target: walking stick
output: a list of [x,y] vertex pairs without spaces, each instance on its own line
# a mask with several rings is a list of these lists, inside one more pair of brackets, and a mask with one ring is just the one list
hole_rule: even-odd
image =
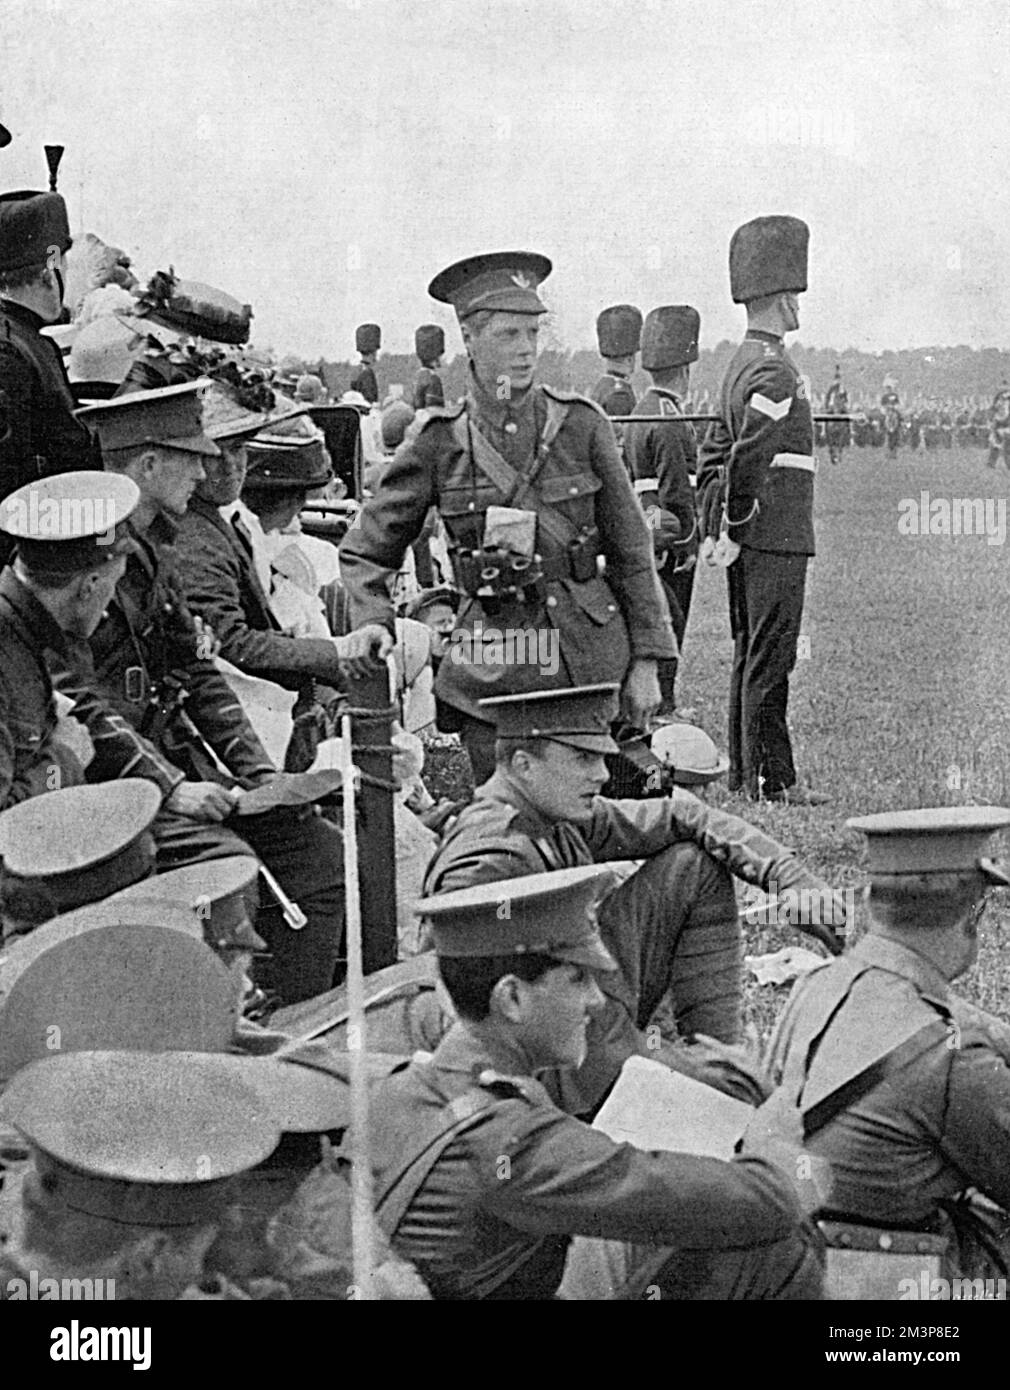
[[343,834],[346,904],[347,984],[348,1021],[347,1036],[351,1108],[350,1138],[352,1205],[352,1253],[355,1296],[362,1300],[372,1300],[372,1272],[374,1264],[372,1183],[370,1161],[367,1077],[365,1067],[366,1031],[361,907],[360,903],[356,805],[359,776],[353,762],[351,716],[344,714],[341,723]]

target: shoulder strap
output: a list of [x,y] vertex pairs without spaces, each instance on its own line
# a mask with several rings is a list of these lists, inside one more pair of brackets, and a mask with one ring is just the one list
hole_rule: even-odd
[[377,1221],[388,1238],[392,1238],[401,1221],[438,1160],[451,1143],[475,1123],[496,1099],[493,1095],[474,1089],[464,1093],[433,1117],[432,1123],[417,1136],[409,1153],[387,1181],[383,1191],[375,1195],[374,1206]]
[[547,417],[537,456],[529,473],[525,474],[513,467],[470,421],[464,412],[453,421],[453,429],[457,444],[503,495],[507,506],[532,504],[540,522],[558,544],[565,548],[578,537],[577,528],[562,514],[545,502],[536,489],[537,479],[549,455],[549,451],[566,418],[571,404],[546,394]]
[[855,984],[872,967],[850,957],[833,963],[832,984],[837,980],[839,971],[846,970],[849,977],[840,993],[834,993],[823,1003],[821,1016],[816,1021],[806,1046],[790,1049],[780,1089],[802,1115],[804,1135],[809,1138],[821,1129],[843,1110],[865,1097],[869,1092],[949,1036],[949,1026],[943,1018],[936,1018],[901,1039],[888,1051],[872,1060],[858,1072],[842,1081],[807,1110],[803,1110],[802,1101],[810,1069],[827,1032],[848,999]]
[[802,1114],[804,1137],[809,1139],[845,1109],[862,1099],[878,1086],[915,1061],[950,1036],[950,1030],[944,1020],[937,1018],[922,1027],[883,1057],[877,1059],[855,1076],[849,1079]]

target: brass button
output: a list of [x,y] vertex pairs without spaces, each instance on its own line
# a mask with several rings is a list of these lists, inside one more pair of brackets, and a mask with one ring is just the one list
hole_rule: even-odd
[[886,1251],[891,1249],[893,1242],[893,1238],[888,1234],[884,1233],[879,1236],[879,1248]]
[[579,491],[578,487],[576,485],[572,485],[569,490],[570,495],[577,496]]
[[611,613],[616,612],[616,605],[612,604],[607,604],[607,611]]
[[546,600],[546,606],[549,608],[555,608],[557,605],[557,599],[554,595],[549,595]]
[[509,421],[511,422],[506,423],[504,427],[506,433],[510,435],[516,435],[518,427],[515,422]]
[[468,504],[468,510],[472,512],[476,509],[476,505],[474,501],[471,500]]

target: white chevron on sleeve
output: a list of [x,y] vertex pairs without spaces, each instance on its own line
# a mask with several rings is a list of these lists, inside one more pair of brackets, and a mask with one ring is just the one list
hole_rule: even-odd
[[792,405],[793,397],[788,397],[778,403],[759,392],[755,392],[749,399],[748,404],[774,421],[781,421],[788,413]]

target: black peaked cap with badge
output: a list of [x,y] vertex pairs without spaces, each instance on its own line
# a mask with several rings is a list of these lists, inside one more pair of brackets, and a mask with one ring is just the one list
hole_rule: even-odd
[[596,929],[596,904],[602,888],[613,881],[606,865],[587,865],[472,886],[423,899],[416,904],[415,912],[428,926],[436,955],[451,958],[469,958],[534,953],[593,969],[613,971],[618,967]]
[[548,311],[536,291],[552,270],[552,262],[546,257],[535,253],[516,251],[489,253],[468,257],[449,266],[431,281],[427,291],[435,299],[452,305],[460,321],[482,310],[534,314],[544,314]]

